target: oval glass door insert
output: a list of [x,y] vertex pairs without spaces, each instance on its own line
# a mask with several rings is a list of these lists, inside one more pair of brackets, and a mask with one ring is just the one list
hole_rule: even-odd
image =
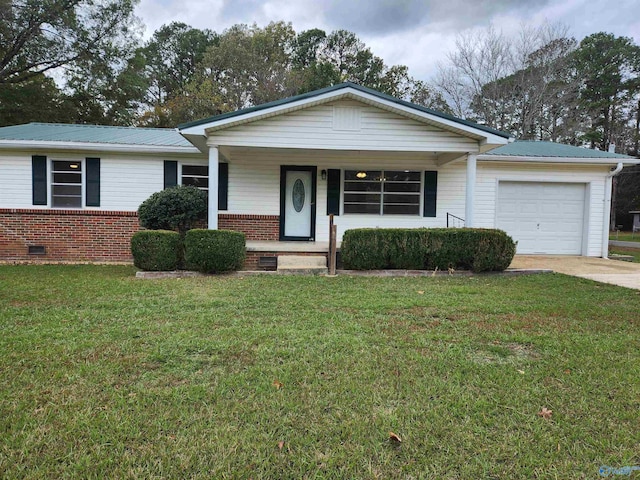
[[304,185],[301,179],[297,179],[294,183],[292,191],[292,200],[293,206],[296,212],[301,212],[304,205],[305,197],[305,190]]

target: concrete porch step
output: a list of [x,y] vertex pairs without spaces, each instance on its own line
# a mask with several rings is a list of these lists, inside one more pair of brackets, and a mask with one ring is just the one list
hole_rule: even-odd
[[310,255],[280,255],[278,258],[277,272],[281,274],[323,275],[326,275],[328,272],[326,256]]

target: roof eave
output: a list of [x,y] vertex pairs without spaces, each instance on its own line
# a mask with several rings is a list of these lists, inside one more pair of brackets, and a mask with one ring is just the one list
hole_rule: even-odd
[[189,146],[173,146],[149,145],[97,143],[49,141],[9,140],[0,140],[0,150],[7,149],[15,150],[26,149],[51,150],[51,151],[70,150],[98,152],[131,153],[164,154],[202,154],[197,148]]
[[558,157],[530,156],[498,155],[482,154],[477,157],[478,160],[483,161],[509,162],[526,163],[556,163],[579,164],[608,165],[614,165],[621,163],[628,166],[640,164],[640,160],[630,157]]

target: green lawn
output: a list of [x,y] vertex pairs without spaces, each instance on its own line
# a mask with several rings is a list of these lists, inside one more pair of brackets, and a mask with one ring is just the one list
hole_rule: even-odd
[[[435,479],[508,478],[597,478],[600,465],[617,467],[640,465],[640,296],[638,292],[560,275],[403,278],[215,277],[175,280],[135,280],[133,268],[85,266],[0,266],[0,478],[431,478]],[[554,412],[549,420],[536,415],[544,407]],[[389,439],[389,431],[401,436],[401,444]]]
[[617,232],[619,233],[611,232],[609,238],[610,240],[627,241],[640,242],[640,232],[634,232],[636,233],[628,232]]

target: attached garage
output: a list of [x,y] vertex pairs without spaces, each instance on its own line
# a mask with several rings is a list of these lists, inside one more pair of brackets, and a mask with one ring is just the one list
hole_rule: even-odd
[[582,183],[562,183],[516,182],[500,181],[498,187],[497,227],[504,230],[518,242],[517,252],[521,254],[551,254],[580,255],[583,251],[586,193],[586,185]]

